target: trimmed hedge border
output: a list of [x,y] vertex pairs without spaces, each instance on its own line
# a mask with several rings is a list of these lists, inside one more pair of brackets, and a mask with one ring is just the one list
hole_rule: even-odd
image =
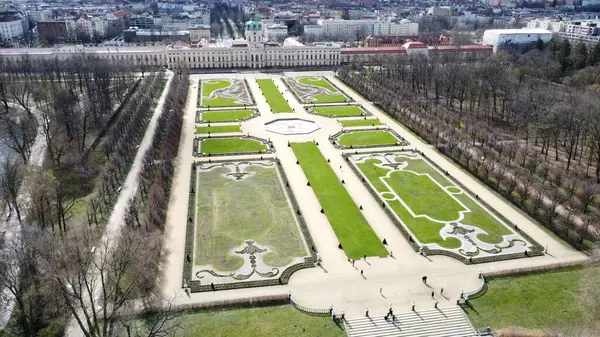
[[[228,156],[244,155],[253,154],[270,154],[275,153],[275,149],[271,141],[256,137],[247,135],[237,136],[210,136],[208,137],[195,137],[193,143],[193,157],[205,157]],[[251,139],[262,142],[267,146],[267,149],[263,151],[237,152],[216,154],[211,154],[205,155],[198,151],[199,144],[201,140],[208,139],[218,139],[220,138],[234,138]]]
[[[383,127],[359,129],[343,130],[329,137],[330,141],[336,149],[344,150],[349,149],[355,149],[376,148],[398,146],[408,146],[409,142],[402,137],[395,131],[386,126],[381,126]],[[363,131],[386,131],[390,133],[400,140],[400,141],[395,144],[381,145],[361,145],[353,146],[355,145],[348,146],[344,146],[338,143],[337,139],[338,140],[341,135]],[[370,152],[361,152],[364,153],[372,153]]]
[[[206,110],[197,110],[195,117],[195,124],[207,124],[230,123],[239,123],[247,121],[260,116],[258,109],[254,108],[245,108],[241,109],[226,109],[220,110],[222,109]],[[241,110],[248,110],[252,111],[252,115],[238,120],[232,121],[228,121],[204,122],[201,117],[202,112],[225,112],[230,111]]]
[[[228,310],[232,309],[249,308],[263,307],[285,305],[290,304],[291,300],[289,294],[278,294],[243,298],[239,298],[224,300],[219,300],[207,302],[203,302],[180,304],[173,304],[168,308],[168,312],[185,313],[189,314],[198,312],[220,310]],[[146,308],[132,316],[142,317],[152,315],[164,311],[165,307],[152,307]]]
[[514,277],[539,274],[552,271],[557,271],[581,269],[588,267],[599,266],[600,263],[589,259],[574,261],[571,262],[557,263],[546,265],[512,269],[487,272],[482,273],[482,275],[487,281],[500,278],[509,277]]
[[324,76],[300,76],[296,77],[282,77],[282,82],[287,86],[290,91],[300,104],[305,105],[311,104],[315,105],[324,104],[330,104],[328,103],[318,103],[306,102],[301,99],[296,92],[293,87],[293,86],[288,83],[288,79],[293,78],[321,78],[327,82],[341,94],[347,98],[347,102],[340,102],[343,103],[351,103],[355,102],[354,100],[338,87],[330,81]]
[[[188,206],[188,218],[186,228],[186,236],[184,260],[184,269],[182,277],[182,288],[187,284],[192,293],[198,292],[224,290],[254,287],[278,285],[283,285],[288,283],[291,276],[294,272],[302,269],[314,267],[316,262],[316,255],[317,251],[303,216],[299,209],[297,201],[289,185],[289,181],[281,164],[279,159],[247,159],[248,162],[265,161],[275,162],[283,183],[285,189],[292,204],[293,212],[309,250],[310,256],[305,258],[303,262],[292,265],[285,269],[281,274],[279,278],[262,280],[237,282],[211,285],[210,284],[202,285],[199,280],[192,280],[193,273],[192,262],[193,253],[196,193],[196,166],[207,163],[197,162],[192,164],[190,184],[190,194]],[[217,160],[212,163],[235,163],[235,160]]]
[[[203,82],[213,80],[226,80],[230,81],[230,79],[223,78],[225,79],[211,79],[199,80],[199,84],[198,93],[197,103],[196,107],[199,108],[229,108],[238,107],[242,108],[254,106],[256,105],[256,102],[250,89],[249,88],[247,80],[244,78],[243,82],[246,87],[246,91],[248,92],[251,102],[250,104],[246,104],[239,106],[240,105],[232,106],[226,106],[214,107],[202,106],[203,101],[202,96],[203,98],[202,92]],[[237,79],[232,79],[235,80]]]
[[[374,116],[369,111],[365,110],[362,106],[355,102],[351,103],[347,103],[346,105],[341,104],[339,105],[316,105],[314,104],[310,107],[306,106],[306,110],[308,114],[311,114],[317,116],[329,118],[348,118],[367,117]],[[313,108],[318,107],[336,107],[338,106],[343,107],[352,106],[356,106],[361,110],[364,112],[359,116],[345,116],[327,115],[321,114],[314,111]]]
[[[516,253],[500,255],[493,255],[482,257],[466,257],[457,253],[440,249],[431,249],[426,246],[423,247],[423,252],[427,255],[441,255],[450,257],[458,260],[468,265],[528,257],[540,256],[544,255],[544,248],[538,243],[516,226],[515,226],[502,215],[484,201],[480,199],[462,184],[447,174],[446,178],[459,187],[472,198],[478,200],[486,209],[498,217],[515,231],[532,244],[529,248],[527,255],[524,253]],[[421,249],[412,238],[412,234],[408,230],[396,217],[392,210],[388,207],[383,207],[384,211],[409,242],[414,251],[417,252]],[[400,153],[411,152],[420,154],[426,162],[441,171],[444,172],[440,167],[431,161],[421,152],[410,149],[402,151],[377,151],[363,152],[359,154],[386,153]],[[363,177],[364,177],[357,167],[350,163],[350,166],[355,174],[359,177],[365,186],[376,200],[381,200],[379,195]],[[352,153],[346,153],[342,155],[348,162]]]

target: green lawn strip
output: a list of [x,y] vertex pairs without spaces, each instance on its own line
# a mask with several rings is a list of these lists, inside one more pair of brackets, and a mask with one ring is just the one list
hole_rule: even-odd
[[[360,107],[353,105],[342,105],[338,106],[329,106],[313,107],[312,109],[315,113],[326,116],[345,117],[351,117],[361,116],[365,113]],[[366,125],[371,125],[370,123]]]
[[261,90],[264,94],[267,101],[273,113],[289,113],[294,112],[271,79],[258,79],[257,82]]
[[[214,91],[229,87],[233,83],[228,80],[209,80],[202,82],[202,96],[201,107],[227,107],[244,106],[244,104],[237,103],[237,100],[233,98],[222,97],[218,96],[214,98],[209,98]],[[210,82],[216,82],[214,83],[208,83]]]
[[313,86],[322,88],[327,90],[331,92],[332,93],[341,93],[334,87],[325,79],[320,77],[302,77],[298,79],[299,82],[305,85]]
[[216,90],[217,90],[229,87],[231,84],[231,82],[227,80],[209,80],[205,81],[202,81],[202,96],[205,97],[210,97],[211,94]]
[[[461,194],[455,194],[453,195],[472,211],[464,214],[464,219],[460,222],[470,225],[479,227],[490,234],[479,234],[478,237],[482,241],[494,244],[500,243],[504,240],[502,236],[511,234],[510,230],[500,222],[489,212],[483,208],[464,192]],[[450,186],[458,187],[437,171],[422,159],[409,159],[401,156],[396,158],[396,162],[405,160],[409,163],[405,170],[421,173],[427,173],[441,185],[445,187]]]
[[245,104],[239,103],[237,103],[236,99],[223,97],[217,97],[213,99],[203,99],[202,104],[203,107],[230,107],[245,106]]
[[314,96],[310,99],[305,100],[304,103],[338,103],[345,102],[348,100],[344,95],[340,94],[334,94],[336,95],[328,94],[316,94],[318,95]]
[[257,166],[245,167],[244,172],[253,173],[251,177],[238,181],[224,176],[232,170],[228,168],[219,168],[206,172],[199,172],[197,186],[198,191],[196,228],[195,264],[200,265],[210,264],[222,271],[235,271],[243,265],[244,257],[230,252],[243,245],[246,240],[253,240],[261,247],[269,247],[269,252],[261,256],[265,263],[273,267],[282,267],[292,262],[294,258],[308,255],[300,232],[275,168],[269,168]]
[[327,90],[331,93],[325,93],[319,94],[310,99],[305,100],[305,102],[318,103],[332,103],[345,102],[351,100],[330,84],[326,79],[318,77],[303,77],[297,79],[298,82],[305,85],[310,86],[322,88]]
[[333,229],[347,256],[354,259],[360,258],[365,254],[372,256],[387,256],[387,251],[356,205],[315,144],[311,142],[305,143],[292,143],[292,148],[320,203]]
[[267,146],[261,142],[253,139],[237,138],[211,138],[207,139],[203,139],[200,143],[200,152],[204,154],[215,154],[232,153],[251,152],[255,152],[267,150]]
[[253,110],[224,110],[220,111],[202,111],[202,122],[232,122],[240,120],[248,117],[253,114]]
[[357,119],[355,120],[339,120],[340,124],[344,127],[349,127],[368,126],[379,126],[384,124],[378,119]]
[[[445,248],[450,249],[462,247],[462,243],[457,238],[448,238],[444,240],[438,233],[444,226],[444,224],[431,221],[425,218],[414,218],[408,211],[397,199],[393,201],[387,201],[390,207],[413,234],[417,240],[423,243],[436,243]],[[389,171],[373,165],[381,161],[372,159],[357,165],[360,170],[366,178],[374,187],[379,192],[391,192],[383,182],[378,178],[385,176]]]
[[373,130],[371,131],[356,131],[342,134],[338,139],[339,144],[343,146],[357,146],[380,145],[393,145],[400,141],[398,138],[391,133],[385,130]]
[[318,317],[305,314],[299,311],[290,305],[284,306],[273,306],[241,309],[206,311],[182,315],[178,319],[184,329],[175,336],[200,336],[223,337],[239,336],[250,337],[280,336],[295,337],[315,336],[324,337],[347,337],[343,324],[336,325],[329,317]]
[[480,297],[469,300],[472,308],[466,307],[466,314],[476,328],[489,327],[494,329],[517,326],[529,329],[537,329],[548,330],[557,325],[576,327],[584,324],[584,312],[579,299],[583,275],[587,272],[599,273],[600,269],[596,268],[587,270],[569,270],[524,276],[494,279],[488,282],[486,293]]
[[215,126],[204,126],[196,127],[196,133],[199,134],[226,133],[241,132],[241,127],[238,125],[217,125]]
[[467,211],[464,207],[457,202],[428,176],[422,175],[418,175],[414,173],[405,171],[395,171],[390,174],[389,178],[383,178],[391,188],[413,212],[416,216],[425,215],[435,220],[446,222],[459,221],[461,212]]

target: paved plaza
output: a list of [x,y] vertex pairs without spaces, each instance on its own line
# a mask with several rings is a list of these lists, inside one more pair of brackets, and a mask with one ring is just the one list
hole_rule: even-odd
[[[332,72],[298,72],[277,74],[251,73],[193,75],[173,182],[166,227],[168,259],[164,266],[162,282],[165,296],[180,304],[207,302],[218,300],[290,293],[294,301],[306,307],[323,309],[332,306],[337,313],[344,311],[348,319],[364,316],[367,307],[372,315],[384,315],[391,305],[397,312],[410,311],[413,300],[417,310],[433,310],[432,290],[441,308],[454,306],[459,294],[477,289],[480,285],[479,273],[581,260],[587,257],[555,238],[470,175],[441,155],[430,145],[424,142],[337,79]],[[188,213],[193,162],[205,165],[219,160],[233,163],[262,158],[266,160],[277,158],[287,178],[298,209],[292,208],[292,213],[301,214],[315,249],[322,262],[321,266],[297,270],[291,276],[288,284],[224,290],[187,293],[183,291],[182,278],[186,256],[186,231],[189,220]],[[503,217],[507,224],[515,225],[547,250],[546,255],[470,265],[448,256],[423,256],[416,252],[382,206],[382,200],[376,197],[351,165],[361,160],[349,161],[342,154],[387,153],[401,150],[421,153],[433,165],[447,173],[456,186],[442,186],[439,191],[444,197],[458,200],[456,208],[462,222],[464,210],[474,208],[464,203],[473,199],[460,199],[463,187]],[[253,100],[252,107],[259,115],[246,121],[230,123],[241,126],[241,135],[267,140],[274,147],[271,153],[242,154],[194,157],[194,142],[197,123],[197,111],[207,111],[198,103],[200,81],[224,79],[245,82]],[[308,180],[289,143],[314,142],[337,176],[379,239],[386,241],[387,257],[369,257],[350,263],[322,209],[311,186],[307,186]],[[307,112],[312,105],[301,103],[282,78],[322,77],[344,97],[366,111],[369,119],[381,121],[375,127],[356,122],[356,130],[388,128],[403,141],[402,145],[351,148],[337,148],[329,138],[343,130],[339,119]],[[255,79],[271,79],[294,112],[273,114]],[[474,242],[461,233],[447,234],[471,243],[470,249],[481,248],[491,251],[494,247],[479,240],[478,228],[466,226],[473,231]],[[510,252],[531,243],[509,230],[510,236],[499,244]],[[251,261],[239,258],[231,263],[247,274],[251,271]],[[277,265],[286,266],[309,254],[299,251]],[[387,195],[381,194],[384,200],[402,198],[403,192],[391,187]],[[331,89],[306,90],[307,102]],[[396,174],[413,174],[412,169],[403,166],[392,170]],[[220,170],[227,174],[237,172],[234,163]],[[365,116],[353,116],[342,120],[363,120]],[[237,173],[250,172],[246,163]],[[242,251],[244,247],[232,245],[229,250]],[[510,239],[520,244],[509,247]],[[234,179],[221,179],[235,185]],[[208,172],[213,169],[209,166],[201,166]],[[427,285],[422,282],[422,276],[427,276]],[[206,256],[213,252],[207,247]],[[260,256],[259,267],[264,267]],[[234,206],[228,212],[237,212]],[[410,205],[415,209],[420,205]]]

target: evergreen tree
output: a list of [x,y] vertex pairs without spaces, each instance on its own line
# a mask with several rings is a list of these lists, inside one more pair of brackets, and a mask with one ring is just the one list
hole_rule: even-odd
[[582,42],[580,42],[578,46],[573,51],[573,52],[571,56],[571,60],[573,67],[575,70],[579,70],[585,67],[587,62],[588,56],[588,50],[586,44]]
[[598,42],[594,47],[588,54],[587,62],[587,66],[595,66],[599,64],[600,64],[600,42]]
[[534,46],[534,48],[541,51],[542,50],[544,50],[544,42],[540,39],[542,38],[538,38],[535,43]]
[[571,54],[571,46],[570,42],[566,39],[565,39],[561,42],[560,42],[556,56],[557,60],[560,64],[563,75],[570,70],[571,66],[570,58]]
[[558,44],[557,42],[553,37],[549,42],[546,47],[547,50],[551,53],[552,57],[555,57],[558,50]]

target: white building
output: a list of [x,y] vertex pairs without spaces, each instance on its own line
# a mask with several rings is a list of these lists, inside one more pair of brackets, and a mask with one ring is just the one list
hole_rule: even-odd
[[80,55],[87,55],[109,60],[113,62],[125,62],[138,66],[146,66],[167,67],[172,69],[185,68],[205,69],[214,68],[254,68],[335,66],[340,64],[340,45],[330,43],[308,46],[302,44],[297,41],[286,41],[283,45],[272,42],[264,42],[261,23],[252,19],[246,25],[246,40],[227,41],[196,48],[179,42],[169,46],[133,47],[97,47],[67,46],[56,48],[22,48],[0,49],[0,56],[9,60],[18,60],[27,55],[33,59],[53,59],[66,62],[71,58]]
[[384,21],[376,22],[374,26],[374,36],[414,36],[418,35],[418,23],[415,23],[407,19],[403,19],[398,23],[388,21]]
[[361,40],[370,35],[373,35],[374,27],[377,22],[376,20],[339,20],[335,19],[333,20],[324,20],[321,22],[322,28],[322,35],[327,38],[352,39],[359,39]]
[[24,17],[18,14],[14,14],[0,17],[0,40],[5,41],[11,41],[19,38],[23,36],[27,27],[27,23]]
[[521,47],[534,44],[539,38],[545,43],[549,42],[552,37],[552,33],[548,30],[535,28],[524,28],[522,29],[496,29],[486,30],[483,35],[482,42],[483,44],[492,45],[494,53],[512,46]]
[[527,23],[527,28],[535,28],[544,29],[550,31],[554,33],[564,32],[566,24],[566,22],[561,20],[551,19],[534,19]]
[[582,41],[584,42],[597,43],[600,41],[600,29],[598,28],[600,25],[600,20],[591,20],[581,21],[572,21],[568,22],[565,26],[564,32],[560,33],[560,36],[568,39]]
[[318,25],[305,25],[304,28],[304,36],[309,39],[314,40],[319,40],[322,38],[323,34],[323,28],[322,26],[317,24]]
[[270,24],[272,25],[267,25],[264,27],[264,31],[265,39],[268,41],[281,41],[288,37],[288,29],[286,25],[282,24]]

